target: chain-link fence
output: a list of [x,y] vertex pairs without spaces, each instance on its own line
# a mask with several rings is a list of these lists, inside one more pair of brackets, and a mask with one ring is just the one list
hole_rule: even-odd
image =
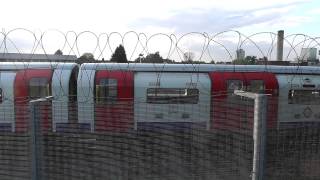
[[[255,133],[254,119],[263,117],[253,99],[233,94],[224,95],[212,96],[212,104],[208,107],[200,107],[209,109],[210,117],[206,118],[200,112],[199,105],[183,105],[170,107],[170,112],[165,108],[152,108],[141,102],[130,100],[105,104],[84,104],[80,109],[73,103],[67,104],[70,110],[67,115],[57,113],[56,108],[66,109],[65,104],[61,105],[53,99],[44,99],[31,102],[27,101],[15,106],[15,127],[10,124],[2,124],[0,154],[0,179],[31,179],[35,180],[46,179],[66,179],[70,180],[75,179],[118,179],[145,179],[160,180],[164,179],[239,180],[260,179],[309,179],[315,180],[320,178],[320,130],[319,123],[311,122],[289,123],[279,122],[276,111],[278,99],[268,96],[268,102],[260,108],[267,110],[265,127],[266,135],[263,131],[262,126],[258,126],[259,134]],[[79,122],[78,115],[80,110],[94,115],[94,122]],[[173,118],[164,118],[160,121],[147,121],[152,113],[160,119],[169,113],[172,117],[180,115],[184,117],[185,121],[177,121]],[[144,108],[144,113],[137,113],[134,108]],[[290,113],[290,109],[284,109],[282,113]],[[262,138],[266,140],[265,145]]]

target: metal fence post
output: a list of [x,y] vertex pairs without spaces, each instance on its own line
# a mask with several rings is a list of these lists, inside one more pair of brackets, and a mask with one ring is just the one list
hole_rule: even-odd
[[266,124],[267,116],[267,94],[259,94],[241,91],[236,90],[234,93],[237,95],[249,98],[254,99],[254,117],[253,134],[254,148],[253,161],[252,176],[252,180],[263,180],[264,178],[264,170],[265,156],[266,144],[267,122]]
[[40,180],[38,159],[39,153],[39,149],[37,137],[37,132],[40,132],[39,125],[37,119],[39,119],[39,108],[38,106],[40,102],[44,102],[52,99],[52,96],[49,96],[49,97],[37,99],[38,100],[32,100],[29,102],[30,106],[30,126],[31,146],[31,162],[32,166],[31,178],[33,180]]
[[254,150],[253,165],[252,180],[263,180],[264,174],[265,151],[266,147],[266,128],[267,122],[266,124],[267,106],[267,96],[262,94],[256,94],[256,96],[254,106],[254,130],[253,134],[254,142]]
[[37,111],[37,107],[36,109],[37,102],[33,101],[31,101],[30,104],[30,126],[31,144],[31,161],[32,167],[31,179],[34,180],[38,180],[38,165],[37,154],[38,156],[37,147],[37,126],[36,117]]

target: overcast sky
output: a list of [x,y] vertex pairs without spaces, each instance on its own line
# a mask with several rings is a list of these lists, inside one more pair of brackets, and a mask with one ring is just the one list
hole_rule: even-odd
[[77,32],[88,30],[92,31],[98,34],[104,32],[109,33],[113,31],[123,33],[129,31],[143,32],[147,34],[162,33],[173,33],[179,35],[190,32],[205,32],[211,34],[229,29],[238,30],[247,35],[258,32],[267,31],[275,32],[281,29],[285,30],[285,34],[300,33],[307,34],[311,36],[319,36],[320,22],[320,1],[314,0],[208,0],[115,0],[117,1],[95,0],[86,1],[78,0],[30,0],[26,1],[18,0],[4,0],[1,4],[1,11],[0,11],[2,31],[7,31],[14,28],[26,28],[32,31],[44,31],[51,28],[60,30],[64,32],[71,30]]

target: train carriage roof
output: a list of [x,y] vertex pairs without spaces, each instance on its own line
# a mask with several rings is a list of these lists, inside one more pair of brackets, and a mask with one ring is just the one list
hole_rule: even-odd
[[74,67],[78,65],[75,63],[70,63],[52,62],[0,62],[0,71],[8,70],[12,70],[31,69],[64,69],[69,70],[74,68]]
[[286,66],[264,65],[227,65],[205,64],[157,64],[123,63],[84,63],[81,67],[82,70],[124,70],[128,71],[151,72],[192,72],[196,73],[197,72],[212,72],[216,71],[229,72],[269,72],[279,74],[320,74],[320,66]]

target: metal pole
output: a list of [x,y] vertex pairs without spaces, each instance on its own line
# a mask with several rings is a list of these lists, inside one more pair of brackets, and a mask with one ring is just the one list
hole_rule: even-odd
[[39,167],[38,161],[39,151],[37,136],[37,132],[41,132],[38,130],[40,130],[38,125],[39,121],[39,108],[36,106],[38,106],[40,102],[44,102],[53,99],[52,95],[48,97],[30,101],[30,131],[31,141],[32,145],[31,150],[32,155],[31,160],[32,168],[31,179],[34,180],[40,180],[39,172],[38,171]]
[[257,94],[256,95],[254,106],[254,127],[253,132],[254,146],[253,165],[252,176],[252,180],[263,180],[264,174],[265,149],[266,145],[266,128],[267,122],[266,124],[267,106],[267,95]]
[[37,128],[36,116],[37,112],[36,103],[38,102],[30,102],[30,111],[31,115],[30,124],[30,130],[32,145],[31,149],[32,148],[31,152],[32,152],[31,156],[32,156],[31,160],[32,166],[32,170],[31,179],[34,180],[38,180],[38,164],[37,153],[38,155],[37,148],[37,138],[36,134]]
[[259,94],[248,92],[247,92],[236,90],[234,94],[245,97],[249,98],[254,99],[254,119],[253,136],[254,146],[253,163],[252,176],[252,180],[263,180],[264,178],[264,172],[265,154],[266,144],[267,122],[266,124],[267,116],[267,94]]

